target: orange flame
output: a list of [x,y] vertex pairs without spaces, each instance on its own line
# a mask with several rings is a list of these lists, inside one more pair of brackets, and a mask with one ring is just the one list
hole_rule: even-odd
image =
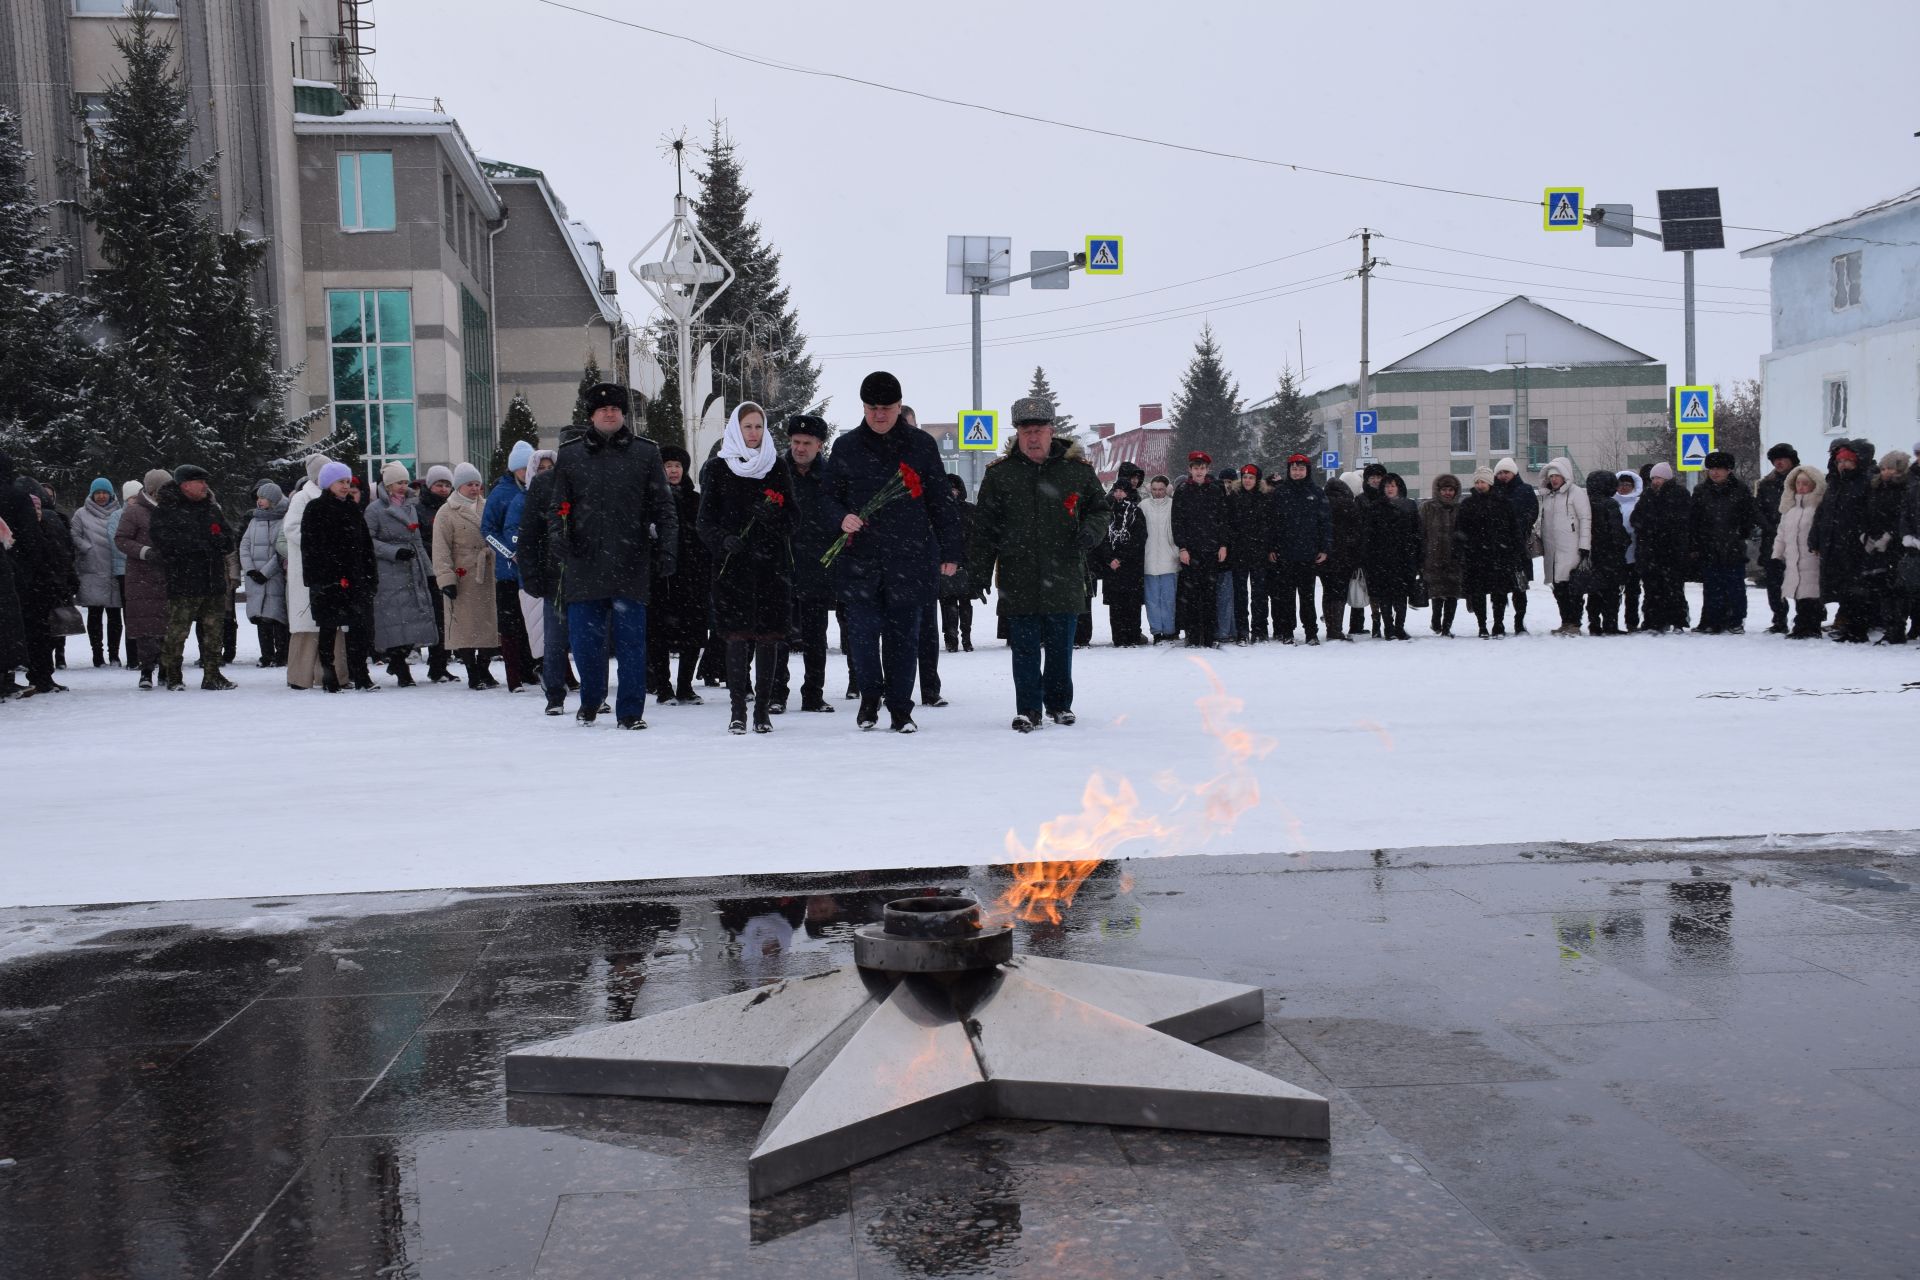
[[1260,803],[1260,790],[1251,765],[1272,751],[1277,741],[1239,726],[1233,718],[1244,709],[1244,700],[1229,694],[1208,662],[1193,658],[1212,687],[1197,700],[1204,731],[1221,745],[1222,769],[1211,778],[1189,785],[1170,772],[1156,776],[1157,787],[1173,799],[1166,816],[1138,812],[1141,804],[1132,783],[1122,776],[1110,787],[1104,775],[1095,771],[1084,788],[1080,810],[1043,822],[1030,848],[1009,829],[1005,843],[1015,881],[989,912],[990,917],[1057,924],[1088,876],[1120,846],[1141,839],[1159,839],[1167,852],[1193,847],[1232,830],[1240,817]]

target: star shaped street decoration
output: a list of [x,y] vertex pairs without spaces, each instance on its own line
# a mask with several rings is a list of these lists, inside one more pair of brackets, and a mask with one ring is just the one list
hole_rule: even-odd
[[1330,1135],[1327,1100],[1194,1045],[1197,1041],[1262,1020],[1265,1000],[1260,988],[1027,955],[1011,956],[1009,938],[1002,959],[943,973],[858,964],[564,1037],[508,1054],[507,1088],[516,1091],[771,1103],[771,1111],[748,1162],[751,1197],[768,1196],[976,1120],[991,1117],[1145,1126],[1325,1140]]

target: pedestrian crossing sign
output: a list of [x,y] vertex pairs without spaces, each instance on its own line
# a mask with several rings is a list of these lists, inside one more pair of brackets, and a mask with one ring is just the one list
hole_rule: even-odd
[[1708,455],[1713,451],[1713,432],[1711,428],[1699,429],[1682,428],[1678,434],[1678,452],[1677,470],[1684,472],[1699,472],[1705,469]]
[[1085,241],[1086,271],[1088,275],[1110,275],[1117,276],[1123,274],[1124,258],[1123,238],[1118,236],[1088,236]]
[[998,448],[998,411],[963,410],[958,413],[958,426],[959,448],[963,450],[994,450]]
[[1714,423],[1714,387],[1710,386],[1683,386],[1675,388],[1676,402],[1675,416],[1678,427],[1683,430],[1690,428],[1705,428],[1710,431]]
[[1546,231],[1579,231],[1583,225],[1584,205],[1584,188],[1554,188],[1550,187],[1545,190],[1544,202],[1544,226]]

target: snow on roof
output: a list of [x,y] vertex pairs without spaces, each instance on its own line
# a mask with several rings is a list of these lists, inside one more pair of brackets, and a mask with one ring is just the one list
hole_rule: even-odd
[[[330,126],[386,125],[449,126],[457,124],[453,115],[433,111],[394,107],[350,109],[339,115],[316,115],[296,113],[294,118],[297,124],[323,123]],[[324,88],[336,88],[330,83],[314,82]]]
[[1786,249],[1805,242],[1812,237],[1836,234],[1904,205],[1920,199],[1920,186],[1878,202],[1842,218],[1816,226],[1806,231],[1757,245],[1740,252],[1741,258],[1769,258]]

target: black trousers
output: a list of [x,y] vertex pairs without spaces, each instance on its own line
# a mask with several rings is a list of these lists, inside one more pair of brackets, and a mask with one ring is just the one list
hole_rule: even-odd
[[942,632],[946,647],[950,652],[963,647],[968,651],[972,649],[971,634],[973,618],[973,600],[969,597],[954,597],[942,596],[939,601]]
[[[88,606],[86,612],[87,633],[93,657],[117,663],[122,638],[122,611],[118,608]],[[102,621],[105,625],[105,650],[102,649]]]
[[[1277,639],[1290,638],[1298,621],[1309,639],[1318,635],[1318,620],[1315,610],[1315,566],[1308,564],[1277,564],[1264,571],[1273,599],[1273,636]],[[1337,627],[1337,617],[1330,602],[1328,617],[1329,631]],[[1344,605],[1345,589],[1343,585],[1340,604]]]
[[1553,583],[1552,591],[1559,613],[1562,627],[1578,628],[1581,620],[1582,595],[1574,591],[1570,583],[1564,582]]
[[787,703],[790,691],[789,656],[797,649],[802,658],[801,704],[804,708],[825,702],[824,688],[828,648],[827,623],[833,609],[827,602],[796,600],[793,607],[793,621],[787,643],[782,646],[777,660],[775,701]]
[[[1782,628],[1787,625],[1788,613],[1788,601],[1783,593],[1785,565],[1783,560],[1769,558],[1764,561],[1766,591],[1772,614],[1772,626]],[[1762,550],[1771,550],[1769,545]]]
[[938,603],[927,604],[920,620],[917,641],[917,668],[920,703],[925,704],[938,700],[941,685],[938,667],[942,639],[940,630]]
[[1318,574],[1321,585],[1321,601],[1329,637],[1337,637],[1343,634],[1342,621],[1347,609],[1347,599],[1351,584],[1352,572],[1332,573],[1323,571]]
[[1684,594],[1684,571],[1679,565],[1641,564],[1639,568],[1645,591],[1643,625],[1648,628],[1673,628],[1686,626],[1688,612]]
[[1176,624],[1189,645],[1211,645],[1217,642],[1217,581],[1220,567],[1212,555],[1180,567],[1176,590]]
[[[367,600],[353,605],[346,626],[346,657],[351,678],[357,681],[369,679],[368,664],[372,650],[374,629],[372,600]],[[337,633],[341,628],[323,624],[319,629],[318,652],[322,669],[329,672],[333,669]]]
[[1597,587],[1587,594],[1586,607],[1589,632],[1595,634],[1620,632],[1619,620],[1621,601],[1621,588],[1617,583],[1601,587]]
[[1625,618],[1625,630],[1638,631],[1641,625],[1641,581],[1638,564],[1628,563],[1621,582],[1620,589]]
[[[1469,608],[1483,632],[1487,628],[1488,594],[1475,594],[1469,597]],[[1504,629],[1508,600],[1508,594],[1504,592],[1496,592],[1491,594],[1492,607],[1495,623]]]
[[1232,569],[1235,639],[1246,639],[1257,636],[1264,638],[1268,633],[1267,580],[1268,570],[1257,567],[1248,569]]

